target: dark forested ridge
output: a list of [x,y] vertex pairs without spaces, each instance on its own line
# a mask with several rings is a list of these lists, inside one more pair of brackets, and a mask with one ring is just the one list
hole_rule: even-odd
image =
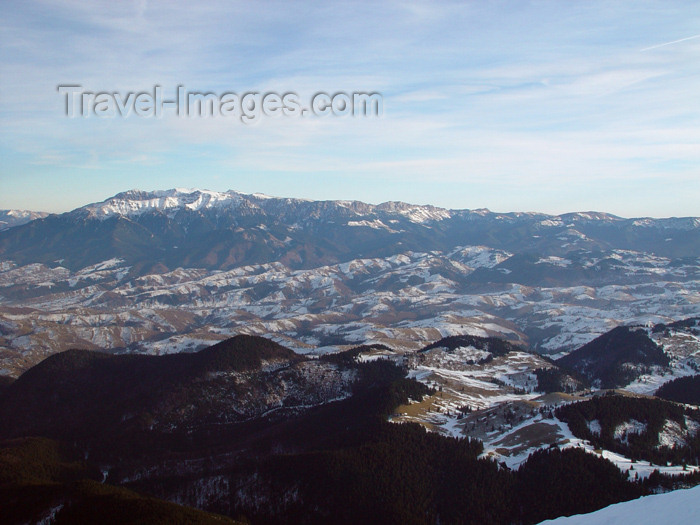
[[653,332],[663,332],[670,329],[675,330],[681,330],[700,335],[700,317],[692,317],[672,322],[667,324],[663,323],[656,324],[652,329]]
[[[541,450],[515,472],[480,456],[484,446],[476,440],[445,437],[414,424],[395,424],[386,422],[397,406],[436,392],[406,376],[407,370],[391,360],[360,362],[356,357],[368,347],[310,360],[262,337],[238,336],[197,353],[147,357],[72,351],[52,356],[0,391],[0,437],[5,439],[0,457],[5,482],[0,493],[3,502],[14,502],[16,522],[30,521],[38,510],[49,512],[58,500],[67,502],[55,515],[65,522],[95,522],[100,512],[110,512],[123,523],[171,519],[170,523],[206,523],[224,519],[162,502],[176,500],[212,512],[258,523],[467,523],[482,524],[531,523],[565,514],[584,512],[643,494],[649,487],[629,482],[612,464],[580,451]],[[324,397],[313,391],[319,376],[328,391]],[[26,440],[26,435],[41,435],[54,440]],[[663,416],[676,417],[671,407]],[[466,341],[449,340],[459,346]]]
[[249,336],[237,336],[196,353],[159,356],[133,355],[111,355],[94,351],[72,350],[53,355],[28,371],[6,388],[0,399],[0,418],[6,422],[0,430],[0,437],[20,437],[26,435],[45,435],[50,437],[72,439],[84,435],[100,434],[102,439],[114,441],[119,446],[120,433],[130,427],[129,431],[143,428],[155,414],[170,413],[201,400],[202,388],[212,373],[245,372],[258,369],[263,361],[273,361],[290,366],[304,359],[292,351],[264,338]]
[[457,335],[443,338],[431,344],[424,347],[420,352],[424,352],[433,349],[440,348],[444,348],[450,351],[460,347],[472,347],[489,352],[494,356],[503,356],[513,351],[523,351],[524,349],[502,339],[494,337],[484,337],[469,335]]
[[667,367],[669,363],[669,358],[657,344],[649,338],[644,330],[631,327],[619,326],[556,361],[561,366],[575,371],[591,382],[599,383],[601,388],[614,388],[626,385],[635,379],[653,365]]
[[537,378],[538,390],[545,393],[560,392],[565,392],[569,393],[581,390],[589,386],[588,382],[581,379],[579,375],[568,371],[558,366],[554,366],[549,368],[540,368],[535,370],[535,374]]
[[642,487],[629,482],[616,466],[603,459],[576,448],[563,450],[556,449],[540,450],[532,454],[516,474],[518,499],[522,510],[522,517],[526,523],[536,523],[559,516],[592,512],[607,505],[641,496],[644,492]]
[[700,375],[696,375],[677,378],[664,384],[656,391],[656,396],[668,400],[680,403],[684,403],[696,405],[700,405]]
[[2,375],[0,375],[0,393],[6,389],[11,384],[14,382],[14,378],[8,376]]

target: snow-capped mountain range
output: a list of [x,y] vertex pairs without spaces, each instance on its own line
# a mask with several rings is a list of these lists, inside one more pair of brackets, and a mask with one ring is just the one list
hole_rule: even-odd
[[700,220],[696,218],[626,219],[599,212],[573,213],[556,216],[537,213],[496,213],[485,210],[453,210],[395,202],[373,205],[355,201],[314,201],[201,190],[174,189],[151,192],[132,190],[64,214],[47,216],[0,232],[0,369],[15,375],[52,352],[72,347],[113,348],[155,353],[191,350],[238,333],[265,335],[305,352],[363,342],[382,342],[398,348],[414,348],[453,334],[496,335],[554,356],[564,354],[619,324],[668,322],[700,314]]
[[223,210],[246,206],[267,210],[279,209],[280,203],[289,207],[296,206],[316,207],[321,202],[328,211],[334,206],[350,209],[359,214],[365,214],[381,212],[401,214],[414,222],[438,221],[459,216],[491,216],[498,220],[503,220],[526,217],[540,218],[545,222],[544,226],[556,226],[563,225],[564,221],[619,222],[631,221],[636,226],[691,229],[700,226],[700,219],[690,218],[650,219],[652,218],[626,219],[611,214],[599,212],[586,212],[570,213],[559,216],[528,212],[520,212],[501,214],[491,212],[487,209],[465,210],[449,210],[428,205],[415,205],[402,202],[391,201],[376,205],[355,201],[340,200],[332,201],[314,201],[309,199],[272,197],[261,193],[246,194],[232,190],[221,192],[199,189],[174,188],[169,190],[143,191],[135,189],[120,193],[102,202],[90,204],[77,209],[72,213],[87,211],[91,216],[104,219],[115,215],[126,216],[135,216],[151,210],[155,210],[169,214],[182,210],[194,211],[209,210]]
[[[125,216],[135,216],[154,210],[173,216],[180,210],[193,211],[203,211],[207,210],[221,213],[243,207],[265,211],[280,212],[280,203],[290,208],[313,208],[315,201],[306,199],[278,198],[259,193],[245,194],[232,190],[223,192],[195,189],[176,188],[167,190],[148,192],[132,190],[118,194],[100,203],[94,203],[78,209],[86,211],[92,217],[105,219],[116,215]],[[381,211],[403,215],[415,222],[425,222],[431,220],[440,220],[450,217],[449,211],[431,206],[412,205],[400,202],[388,202],[376,206],[356,201],[328,201],[337,206],[350,209],[359,214]]]
[[[530,212],[494,213],[486,209],[464,210],[450,210],[428,205],[417,205],[393,201],[375,205],[357,201],[314,201],[306,199],[272,197],[261,193],[245,194],[232,190],[221,192],[198,189],[176,188],[149,192],[137,190],[130,190],[116,195],[102,202],[86,205],[70,213],[75,216],[81,215],[103,220],[115,217],[126,217],[133,218],[150,213],[163,214],[172,219],[180,212],[199,212],[213,216],[225,216],[233,213],[239,216],[264,216],[273,222],[294,219],[307,223],[307,219],[333,223],[337,220],[349,226],[382,229],[396,233],[402,231],[391,226],[397,224],[397,219],[405,219],[412,223],[421,224],[450,220],[477,221],[483,219],[507,224],[517,223],[530,224],[536,228],[574,228],[578,226],[606,226],[615,225],[617,229],[640,228],[688,231],[700,229],[700,219],[694,217],[659,219],[644,218],[626,219],[608,213],[594,212],[569,213],[557,216]],[[666,238],[664,242],[673,242],[674,238]],[[580,237],[581,232],[569,232]],[[301,226],[295,222],[289,225]]]

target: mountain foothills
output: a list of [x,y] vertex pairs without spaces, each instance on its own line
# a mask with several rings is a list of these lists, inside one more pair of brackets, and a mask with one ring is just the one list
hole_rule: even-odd
[[496,213],[485,210],[452,210],[394,202],[373,205],[352,201],[311,201],[227,192],[176,190],[150,192],[130,191],[61,215],[51,215],[0,231],[0,370],[14,377],[54,352],[77,348],[156,354],[199,349],[237,334],[265,335],[299,352],[322,352],[370,342],[412,351],[448,335],[498,336],[556,359],[621,323],[665,323],[697,315],[700,302],[699,273],[700,219],[625,219],[602,213],[574,213],[556,216],[533,213]]

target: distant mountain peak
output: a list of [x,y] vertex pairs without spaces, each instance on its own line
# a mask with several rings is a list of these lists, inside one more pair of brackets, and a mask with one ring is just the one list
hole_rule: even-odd
[[0,210],[0,231],[31,222],[33,220],[46,217],[50,213],[25,210],[12,209],[8,210]]
[[566,213],[559,216],[562,220],[572,220],[595,221],[614,221],[625,220],[618,216],[609,213],[593,211],[585,211],[583,212],[576,212]]
[[102,202],[87,205],[79,209],[88,212],[89,216],[102,219],[118,215],[125,216],[131,216],[140,215],[149,211],[160,211],[164,212],[175,211],[183,209],[193,211],[222,207],[234,207],[241,202],[243,194],[231,190],[227,192],[220,192],[198,189],[173,188],[167,190],[145,191],[134,189],[122,192]]

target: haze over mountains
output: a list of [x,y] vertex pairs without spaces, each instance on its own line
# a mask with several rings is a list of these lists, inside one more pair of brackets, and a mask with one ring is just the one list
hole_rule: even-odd
[[494,213],[487,210],[452,210],[395,202],[373,205],[352,201],[310,201],[226,192],[177,189],[153,192],[129,191],[67,213],[47,216],[0,232],[0,343],[3,373],[17,374],[53,352],[70,348],[110,348],[149,353],[193,350],[238,333],[268,335],[298,351],[370,342],[413,349],[451,334],[497,335],[543,353],[562,355],[619,324],[668,322],[696,315],[700,301],[699,268],[700,222],[699,218],[625,219],[602,213],[573,213],[557,216],[534,213]]

